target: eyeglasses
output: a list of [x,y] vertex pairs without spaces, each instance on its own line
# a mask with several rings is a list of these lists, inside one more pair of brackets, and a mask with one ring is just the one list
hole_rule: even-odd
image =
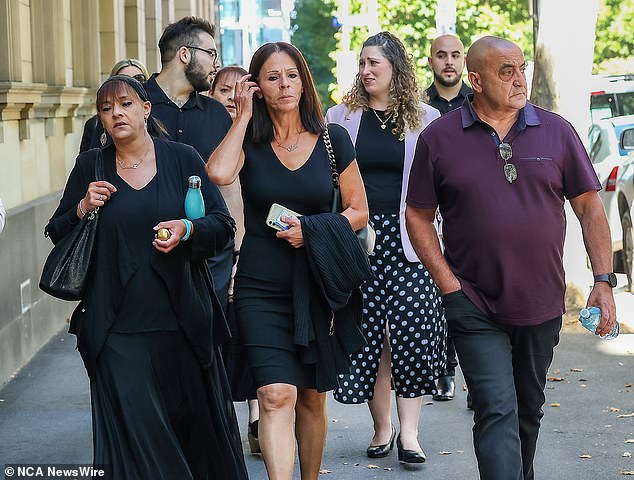
[[217,61],[218,54],[216,49],[205,49],[200,47],[187,45],[184,45],[186,48],[198,50],[202,51],[210,55],[215,63],[216,59]]
[[512,148],[510,144],[505,142],[501,142],[498,146],[498,151],[501,157],[504,161],[504,172],[505,176],[509,183],[511,183],[517,179],[517,172],[516,168],[514,164],[508,162],[512,157],[513,153]]
[[147,79],[145,75],[141,73],[132,76],[133,78],[141,83],[143,83],[147,81]]

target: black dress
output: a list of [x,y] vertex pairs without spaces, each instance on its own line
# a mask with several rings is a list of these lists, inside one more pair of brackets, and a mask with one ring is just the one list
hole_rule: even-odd
[[[100,212],[93,282],[73,316],[70,331],[78,336],[78,346],[90,377],[93,424],[94,463],[112,466],[113,478],[138,479],[248,479],[226,374],[216,344],[223,340],[222,336],[214,340],[210,334],[222,331],[214,325],[224,322],[211,288],[211,283],[192,290],[191,284],[178,289],[201,268],[206,272],[205,256],[229,241],[232,225],[218,191],[204,176],[204,163],[191,147],[155,139],[157,173],[143,188],[136,190],[126,183],[116,172],[113,146],[103,149],[105,178],[118,188]],[[166,255],[152,247],[153,228],[159,221],[184,217],[183,205],[187,178],[191,174],[202,176],[207,216],[195,221],[195,235]],[[73,216],[72,207],[87,190],[95,149],[79,156],[67,185],[62,200],[47,229],[54,241],[62,236]],[[191,333],[197,328],[193,321],[209,336]],[[201,239],[208,245],[202,251]]]
[[[333,188],[328,157],[321,135],[305,164],[292,171],[280,162],[269,143],[244,143],[245,163],[240,173],[245,219],[245,233],[235,280],[234,299],[238,324],[255,380],[256,387],[277,383],[285,383],[305,388],[316,388],[315,365],[303,362],[298,348],[294,343],[293,294],[293,248],[287,241],[277,238],[273,229],[265,223],[271,203],[278,203],[302,215],[310,215],[330,211]],[[355,158],[354,148],[346,130],[336,124],[329,127],[333,147],[337,153],[337,168],[341,173]]]

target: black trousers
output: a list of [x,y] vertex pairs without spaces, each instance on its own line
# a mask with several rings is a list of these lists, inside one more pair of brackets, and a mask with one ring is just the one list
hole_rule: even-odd
[[446,364],[445,375],[455,376],[455,371],[458,364],[455,347],[452,336],[450,331],[448,329],[447,333],[446,350]]
[[538,325],[518,327],[499,324],[494,322],[471,302],[461,290],[442,297],[446,319],[453,338],[465,379],[473,400],[474,418],[473,439],[481,480],[534,480],[533,462],[545,397],[544,392],[547,371],[552,361],[554,347],[558,344],[562,318],[558,317]]

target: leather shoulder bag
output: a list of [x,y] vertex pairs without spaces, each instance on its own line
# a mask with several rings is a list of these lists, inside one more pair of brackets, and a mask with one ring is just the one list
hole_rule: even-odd
[[[50,252],[43,269],[39,285],[40,289],[52,296],[64,300],[74,301],[82,300],[86,290],[87,281],[90,273],[95,243],[99,217],[97,207],[94,211],[86,213],[74,229],[61,239],[57,243]],[[101,150],[99,148],[95,162],[95,180],[103,180],[103,159]]]
[[[336,213],[340,213],[342,210],[341,194],[339,184],[339,174],[337,170],[335,154],[330,139],[328,126],[327,124],[323,134],[324,141],[328,155],[332,175],[333,189],[331,212]],[[372,226],[368,224],[361,229],[355,232],[363,249],[366,251],[367,255],[370,255],[374,249],[376,238],[376,234]]]

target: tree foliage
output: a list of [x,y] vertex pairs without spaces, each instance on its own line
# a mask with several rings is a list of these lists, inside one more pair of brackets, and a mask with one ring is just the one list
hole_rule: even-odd
[[335,62],[330,53],[337,49],[337,42],[334,35],[336,30],[333,26],[332,17],[335,6],[335,0],[295,0],[295,9],[291,17],[291,42],[303,53],[315,81],[318,93],[325,109],[334,104],[330,98],[329,87],[335,80],[334,70]]
[[[505,37],[517,43],[523,50],[527,60],[533,60],[533,23],[528,11],[528,0],[457,0],[456,33],[463,41],[467,48],[478,38],[485,35],[493,35]],[[334,70],[335,62],[332,54],[338,47],[339,35],[332,35],[337,31],[332,27],[331,17],[336,10],[336,0],[295,0],[295,11],[292,21],[292,41],[305,55],[316,81],[323,103],[331,104],[328,87],[335,82]],[[391,31],[403,41],[413,57],[421,85],[426,86],[431,83],[432,75],[427,63],[431,42],[435,35],[435,19],[437,0],[379,0],[379,23],[382,29]],[[624,70],[634,71],[634,37],[631,33],[634,22],[634,0],[601,0],[595,47],[594,73],[628,73]],[[358,53],[361,45],[368,35],[368,28],[355,28],[351,36],[351,49]],[[361,13],[362,0],[350,0],[351,13]]]
[[601,0],[598,19],[597,23],[593,73],[634,73],[634,36],[631,31],[634,24],[634,0]]

